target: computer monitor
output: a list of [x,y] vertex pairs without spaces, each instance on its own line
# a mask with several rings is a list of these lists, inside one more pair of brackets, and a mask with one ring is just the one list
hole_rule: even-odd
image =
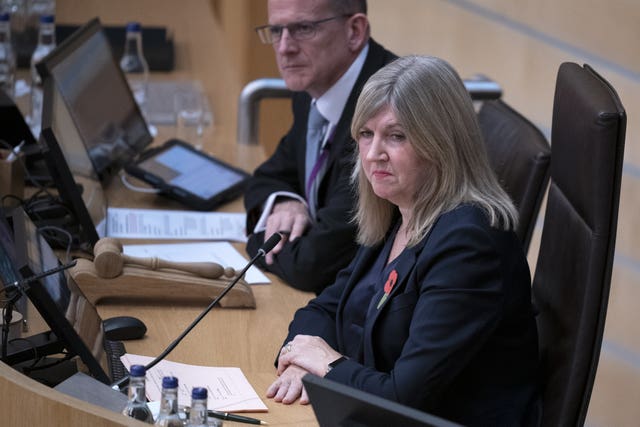
[[43,82],[43,113],[40,140],[43,155],[53,181],[57,187],[62,203],[70,212],[71,218],[51,219],[48,225],[55,225],[66,230],[72,234],[73,246],[89,252],[100,237],[104,237],[106,232],[107,201],[102,184],[94,169],[77,128],[74,124],[68,106],[51,77],[46,77]]
[[302,380],[320,427],[383,427],[392,426],[415,427],[461,427],[457,424],[446,420],[357,389],[323,378],[308,374]]
[[[98,19],[94,18],[81,27],[59,45],[37,65],[37,70],[43,80],[49,77],[53,79],[56,89],[66,104],[72,121],[75,126],[99,177],[103,182],[115,174],[126,164],[130,163],[153,141],[144,118],[133,96],[125,77],[113,55],[107,38]],[[61,146],[68,143],[66,139],[58,139]],[[71,164],[71,172],[76,172]],[[73,151],[68,149],[65,154]]]
[[3,218],[0,222],[0,245],[11,261],[12,268],[3,261],[1,271],[3,283],[11,283],[17,280],[24,279],[21,287],[57,338],[72,355],[77,355],[93,377],[106,384],[110,384],[109,371],[109,360],[105,351],[105,337],[103,323],[95,307],[86,299],[81,290],[64,271],[49,275],[39,280],[28,281],[38,274],[57,268],[61,264],[51,248],[22,209],[18,208],[11,212],[9,217],[14,233],[9,232],[9,222]]

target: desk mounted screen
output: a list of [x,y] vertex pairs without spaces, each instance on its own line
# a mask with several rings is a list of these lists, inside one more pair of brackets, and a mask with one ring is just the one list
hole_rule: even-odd
[[[104,345],[105,341],[103,323],[95,307],[89,303],[77,285],[68,276],[64,271],[49,275],[42,279],[33,281],[23,286],[26,294],[56,336],[72,355],[78,355],[93,377],[106,384],[110,384],[108,360]],[[20,272],[21,277],[26,279],[59,266],[60,262],[51,248],[22,209],[16,209],[10,214],[13,227],[13,247],[5,248],[6,251],[14,252],[16,269]],[[1,243],[6,246],[4,239]]]
[[43,156],[63,203],[70,210],[73,217],[70,221],[58,225],[72,234],[74,246],[89,251],[100,237],[104,237],[106,228],[107,202],[100,179],[97,175],[77,129],[73,124],[71,114],[52,78],[48,77],[44,81],[42,129],[40,139]]
[[[103,183],[116,173],[125,165],[133,161],[152,141],[146,122],[133,96],[126,79],[112,53],[108,40],[98,19],[94,18],[76,31],[58,46],[37,65],[38,72],[43,79],[52,78],[58,92],[63,99],[96,171]],[[60,144],[66,144],[66,140],[60,140]]]
[[320,427],[383,427],[392,426],[415,427],[461,427],[460,425],[380,397],[327,379],[308,374],[302,380]]

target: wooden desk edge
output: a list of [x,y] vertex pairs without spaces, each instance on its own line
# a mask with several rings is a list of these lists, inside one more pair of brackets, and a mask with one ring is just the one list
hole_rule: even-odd
[[0,401],[0,415],[3,425],[24,426],[47,425],[53,420],[57,423],[64,419],[65,426],[76,427],[81,427],[89,425],[93,427],[127,426],[141,426],[148,425],[141,422],[103,408],[66,395],[48,387],[16,371],[0,361],[0,393],[3,397]]

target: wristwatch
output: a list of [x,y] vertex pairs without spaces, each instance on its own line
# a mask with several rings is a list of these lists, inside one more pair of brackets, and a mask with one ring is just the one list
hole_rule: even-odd
[[337,359],[329,363],[326,370],[325,375],[327,374],[335,367],[339,364],[349,359],[345,356],[342,356]]

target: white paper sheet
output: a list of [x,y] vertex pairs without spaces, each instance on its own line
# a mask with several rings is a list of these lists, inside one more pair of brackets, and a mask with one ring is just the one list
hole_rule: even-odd
[[[163,360],[146,372],[146,390],[147,398],[152,401],[157,401],[161,399],[162,380],[163,376],[174,376],[179,379],[178,402],[184,405],[191,401],[190,393],[193,387],[206,387],[208,391],[208,409],[229,412],[265,412],[269,410],[257,394],[240,369],[236,367],[213,367],[190,365]],[[154,359],[150,357],[137,355],[127,353],[120,358],[127,370],[134,364],[146,365]]]
[[226,240],[246,242],[245,226],[246,214],[240,213],[205,212],[189,211],[138,209],[120,208],[109,207],[107,214],[108,221],[106,234],[110,237],[120,238],[161,239]]
[[[232,267],[237,270],[241,270],[249,261],[228,242],[197,242],[195,243],[190,243],[130,245],[124,245],[123,249],[123,253],[131,256],[142,257],[156,257],[170,261],[181,262],[215,262],[225,267]],[[269,283],[271,282],[257,267],[253,266],[246,272],[245,280],[248,284]]]

